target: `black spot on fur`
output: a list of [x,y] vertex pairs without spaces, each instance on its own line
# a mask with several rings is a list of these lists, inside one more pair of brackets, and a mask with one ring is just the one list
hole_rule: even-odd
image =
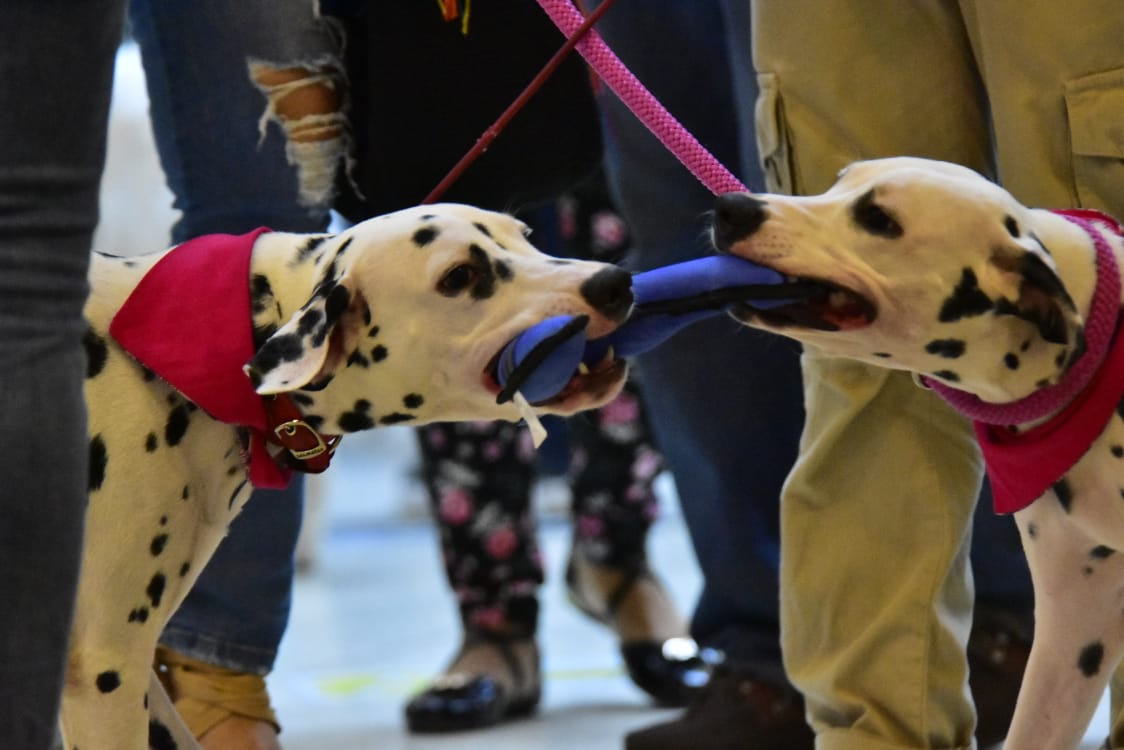
[[960,379],[957,373],[949,370],[940,370],[932,373],[933,376],[949,382],[959,382]]
[[953,293],[942,305],[938,318],[940,322],[954,322],[966,317],[976,316],[991,310],[994,306],[993,301],[980,290],[977,277],[971,268],[963,268],[962,276]]
[[89,482],[88,487],[90,492],[100,489],[105,479],[108,460],[108,453],[103,437],[99,434],[93,437],[90,442],[89,467]]
[[957,358],[963,355],[966,349],[966,345],[965,341],[958,339],[936,339],[928,343],[925,348],[928,353],[951,359]]
[[151,453],[157,450],[158,444],[158,438],[154,432],[150,432],[146,437],[145,444],[145,451]]
[[307,335],[312,332],[318,323],[322,320],[323,316],[319,310],[315,309],[309,309],[302,314],[298,325],[298,333],[303,336]]
[[186,576],[190,569],[190,562],[184,562],[181,566],[179,571],[179,575],[181,578]]
[[417,418],[413,415],[396,412],[382,416],[379,420],[380,424],[385,425],[392,425],[412,421]]
[[371,351],[371,360],[374,362],[380,362],[386,359],[388,355],[388,350],[385,346],[377,345]]
[[1004,218],[1004,225],[1009,234],[1016,239],[1020,237],[1020,230],[1017,221],[1009,215]]
[[99,335],[91,328],[88,328],[83,337],[83,343],[87,358],[87,378],[94,378],[104,369],[108,356],[108,352],[105,339]]
[[1020,361],[1017,355],[1013,353],[1007,353],[1004,357],[1004,363],[1007,368],[1011,370],[1016,370],[1020,365]]
[[312,406],[315,402],[313,398],[305,394],[299,393],[291,393],[290,397],[294,402],[302,406],[307,407]]
[[335,325],[339,318],[347,309],[351,300],[351,293],[344,285],[338,285],[332,289],[327,298],[325,305],[325,321],[327,328]]
[[474,222],[474,227],[478,229],[482,233],[489,238],[493,237],[490,231],[483,223]]
[[369,413],[371,406],[370,402],[364,399],[359,399],[354,405],[352,410],[341,414],[338,419],[338,423],[341,429],[346,432],[355,432],[373,428],[375,424]]
[[473,264],[479,271],[479,276],[470,293],[471,297],[476,300],[490,299],[495,293],[496,274],[491,265],[487,251],[473,243],[469,248],[469,253],[473,260]]
[[902,228],[889,213],[875,202],[874,190],[872,189],[859,198],[852,207],[851,211],[854,222],[870,234],[893,239],[902,236],[903,232]]
[[248,480],[245,479],[239,483],[233,491],[228,501],[228,509],[232,508],[241,491],[247,484]]
[[1071,511],[1073,496],[1072,489],[1066,479],[1062,478],[1052,486],[1059,502],[1067,514]]
[[1030,347],[1031,343],[1028,339],[1022,343],[1020,347],[1020,351],[1024,353],[1028,351]]
[[573,261],[562,259],[551,259],[547,261],[549,265],[564,266],[568,265],[572,265]]
[[415,232],[412,238],[413,242],[420,248],[428,245],[435,240],[439,233],[437,229],[433,227],[423,227]]
[[152,578],[146,588],[146,594],[149,598],[154,608],[160,605],[166,584],[166,576],[162,573],[156,573]]
[[130,613],[128,619],[129,622],[138,622],[144,624],[147,620],[149,615],[149,611],[147,607],[142,607],[134,609]]
[[871,355],[878,358],[891,358],[892,354],[885,352],[875,352]]
[[156,374],[152,371],[146,367],[141,366],[142,377],[145,382],[151,382],[157,378]]
[[420,394],[412,393],[407,395],[403,398],[403,402],[407,409],[416,409],[423,405],[424,401],[424,397]]
[[1078,667],[1084,676],[1091,677],[1097,674],[1100,669],[1104,654],[1104,647],[1102,643],[1098,641],[1085,646],[1081,651],[1077,663]]
[[240,471],[241,467],[237,466],[231,466],[226,470],[226,475],[232,477]]
[[1093,558],[1101,560],[1106,559],[1116,553],[1115,550],[1105,545],[1099,545],[1090,550],[1089,556]]
[[495,262],[494,267],[496,275],[501,281],[511,281],[514,277],[514,273],[510,266],[507,262],[501,260]]
[[1124,446],[1118,445],[1112,445],[1110,449],[1111,452],[1114,457],[1119,458],[1124,457]]
[[261,274],[253,274],[251,277],[251,310],[254,315],[259,315],[265,312],[274,302],[274,294],[268,278]]
[[150,548],[151,554],[155,557],[160,555],[164,551],[169,537],[165,532],[164,534],[160,534],[153,538],[150,544]]
[[252,367],[260,373],[270,372],[283,362],[295,361],[303,355],[304,349],[301,338],[294,334],[280,334],[269,339],[259,350],[252,361]]
[[159,522],[161,526],[166,526],[168,522],[168,517],[165,515],[161,517]]
[[1027,531],[1029,538],[1033,539],[1037,538],[1038,530],[1038,526],[1034,523],[1029,523],[1027,527]]
[[165,440],[169,446],[174,446],[179,444],[185,435],[189,422],[189,410],[186,404],[181,404],[173,409],[169,414],[165,428]]
[[309,238],[303,245],[298,248],[297,253],[293,261],[294,265],[299,264],[311,257],[324,242],[332,237],[332,235],[325,235],[323,236],[317,236]]
[[185,485],[182,491],[181,498],[183,500],[188,500],[190,495],[190,490],[189,486]]
[[380,326],[373,326],[368,332],[368,337],[373,338],[379,334],[380,330]]
[[121,681],[119,673],[115,671],[106,671],[97,675],[95,683],[100,693],[109,693],[114,691],[121,685]]
[[154,719],[149,721],[149,736],[148,745],[150,750],[180,750],[168,727]]
[[368,368],[370,365],[370,361],[357,350],[349,356],[347,363],[348,367],[354,365],[363,368]]

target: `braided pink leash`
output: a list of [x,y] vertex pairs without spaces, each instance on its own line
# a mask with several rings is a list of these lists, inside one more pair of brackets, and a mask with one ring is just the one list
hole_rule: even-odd
[[[727,192],[746,192],[747,188],[704,147],[642,84],[608,47],[596,30],[591,30],[577,44],[577,49],[606,84],[665,146],[703,185],[716,195]],[[585,20],[581,12],[573,6],[572,0],[538,0],[540,5],[566,37],[572,37]]]

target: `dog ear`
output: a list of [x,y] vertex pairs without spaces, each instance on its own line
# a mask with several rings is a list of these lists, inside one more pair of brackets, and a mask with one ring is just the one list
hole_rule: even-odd
[[1018,280],[1018,289],[1014,299],[1003,297],[997,302],[996,313],[1014,315],[1035,325],[1043,339],[1052,343],[1066,345],[1080,341],[1082,321],[1074,303],[1060,278],[1041,257],[1020,247],[1005,247],[994,249],[990,261],[1004,272],[1015,274]]
[[370,321],[370,311],[365,299],[356,287],[347,271],[338,276],[330,275],[320,282],[310,298],[294,315],[266,340],[244,369],[259,394],[266,395],[290,391],[300,388],[317,389],[325,387],[339,368],[344,365],[356,350],[363,330]]

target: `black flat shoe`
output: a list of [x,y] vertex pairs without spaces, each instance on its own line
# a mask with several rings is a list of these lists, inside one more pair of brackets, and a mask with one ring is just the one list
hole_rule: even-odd
[[[717,651],[699,648],[694,640],[688,637],[678,637],[665,640],[633,640],[620,642],[620,651],[631,680],[659,704],[668,707],[685,707],[707,685],[712,670],[722,659]],[[637,583],[642,580],[658,583],[646,566],[627,573],[621,582],[599,608],[582,596],[576,580],[577,574],[572,558],[567,567],[566,578],[570,601],[582,612],[596,621],[615,629],[615,616],[622,604]]]
[[503,721],[529,715],[537,709],[541,696],[541,685],[537,675],[527,676],[509,642],[493,639],[468,643],[463,647],[494,647],[502,657],[510,672],[516,687],[509,690],[499,680],[484,674],[455,673],[439,677],[430,686],[410,700],[404,708],[408,730],[413,733],[445,733],[490,727]]
[[662,642],[646,641],[635,641],[621,644],[620,650],[631,680],[663,706],[674,707],[683,707],[689,704],[708,683],[713,669],[722,659],[718,652],[708,649],[700,649],[692,638],[673,638]]

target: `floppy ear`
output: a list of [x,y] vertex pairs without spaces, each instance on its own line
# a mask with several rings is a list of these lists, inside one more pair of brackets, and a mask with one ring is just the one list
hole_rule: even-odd
[[357,288],[351,275],[346,270],[339,276],[330,276],[321,281],[308,301],[262,345],[244,369],[259,394],[266,395],[290,391],[300,388],[323,388],[356,350],[362,331],[371,318],[367,302]]
[[990,260],[1001,270],[1016,275],[1018,279],[1018,289],[1014,300],[1004,297],[997,302],[996,314],[1012,314],[1035,325],[1043,339],[1052,343],[1066,345],[1076,342],[1080,345],[1082,321],[1074,303],[1057,274],[1036,254],[1019,247],[1004,246],[994,250]]

